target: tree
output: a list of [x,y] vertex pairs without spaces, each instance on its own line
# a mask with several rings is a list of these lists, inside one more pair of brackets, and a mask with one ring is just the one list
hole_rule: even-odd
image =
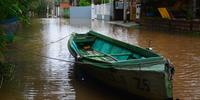
[[80,0],[79,3],[80,6],[87,6],[91,5],[91,1],[87,0]]
[[0,8],[1,6],[0,11],[0,21],[14,17],[16,17],[20,20],[27,23],[28,21],[28,15],[29,5],[31,0],[0,0]]

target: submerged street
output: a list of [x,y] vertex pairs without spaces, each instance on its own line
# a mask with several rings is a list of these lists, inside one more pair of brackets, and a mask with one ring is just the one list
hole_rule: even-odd
[[10,62],[16,65],[14,76],[11,81],[3,84],[0,93],[0,100],[70,100],[119,100],[128,99],[127,96],[113,91],[116,91],[99,84],[91,82],[77,80],[74,75],[74,65],[73,63],[56,60],[50,58],[55,58],[68,61],[74,61],[73,57],[70,54],[67,47],[67,42],[69,37],[72,32],[85,33],[91,30],[98,32],[111,37],[128,43],[146,48],[151,47],[155,52],[160,54],[169,59],[175,65],[175,74],[173,83],[174,85],[173,93],[175,98],[186,100],[200,99],[200,51],[200,37],[198,36],[184,34],[178,33],[166,32],[148,31],[137,27],[129,28],[113,25],[103,21],[75,19],[56,19],[50,18],[48,19],[33,19],[30,26],[24,27],[19,30],[16,35],[15,42],[11,45],[7,51],[9,62]]

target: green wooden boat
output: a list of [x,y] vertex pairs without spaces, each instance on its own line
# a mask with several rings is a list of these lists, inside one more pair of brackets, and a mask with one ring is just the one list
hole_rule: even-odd
[[79,66],[87,75],[91,76],[100,81],[108,85],[116,88],[120,90],[126,91],[132,94],[140,96],[149,99],[158,100],[169,99],[173,99],[172,76],[173,72],[173,68],[169,62],[163,57],[151,51],[152,50],[145,49],[132,45],[119,41],[103,35],[93,31],[89,31],[88,33],[84,34],[73,33],[70,38],[68,42],[68,48],[70,52],[77,62],[83,64]]

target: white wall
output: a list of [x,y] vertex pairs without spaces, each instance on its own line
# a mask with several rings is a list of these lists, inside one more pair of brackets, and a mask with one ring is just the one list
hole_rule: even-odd
[[110,3],[106,3],[108,4],[94,5],[94,11],[92,11],[94,15],[95,19],[104,20],[110,20],[110,19],[112,15],[112,4]]
[[70,7],[70,18],[76,18],[83,19],[81,18],[86,19],[91,19],[91,6],[77,7],[73,6],[75,7]]

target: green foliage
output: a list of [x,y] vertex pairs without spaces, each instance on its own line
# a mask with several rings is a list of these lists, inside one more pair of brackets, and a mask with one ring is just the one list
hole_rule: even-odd
[[4,63],[0,62],[0,84],[1,82],[0,86],[1,88],[2,83],[9,80],[12,80],[15,70],[15,65],[7,63]]
[[0,52],[3,51],[4,47],[5,49],[6,43],[6,38],[4,37],[6,37],[3,31],[2,30],[1,28],[0,30]]
[[69,18],[69,9],[64,9],[64,18]]
[[16,17],[20,19],[22,21],[28,23],[28,5],[29,3],[28,2],[30,1],[26,0],[0,0],[0,5],[1,9],[0,13],[1,17],[0,15],[0,21],[14,17]]
[[0,63],[4,62],[4,56],[0,50]]
[[0,35],[0,51],[1,51],[5,48],[6,44],[6,40],[5,35]]
[[109,0],[94,0],[95,5],[96,4],[100,4],[109,3],[111,1]]
[[37,16],[42,17],[46,16],[47,8],[47,4],[49,3],[45,0],[33,0],[30,4],[30,10],[35,13],[36,13]]
[[80,6],[87,6],[91,5],[91,2],[88,0],[80,0],[79,3]]
[[5,63],[4,58],[4,56],[2,52],[3,52],[2,48],[3,50],[5,48],[5,44],[6,42],[5,38],[1,38],[2,34],[0,34],[0,46],[1,44],[0,51],[0,89],[2,84],[2,83],[9,80],[13,80],[12,79],[14,72],[15,66],[13,64]]
[[6,46],[6,38],[4,37],[6,37],[4,33],[0,27],[0,63],[4,62],[4,57],[3,53],[2,53]]

